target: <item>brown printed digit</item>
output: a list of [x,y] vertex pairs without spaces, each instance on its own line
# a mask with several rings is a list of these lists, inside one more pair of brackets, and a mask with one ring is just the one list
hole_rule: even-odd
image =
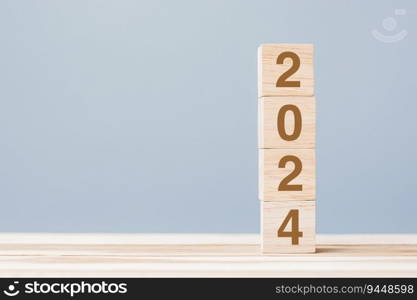
[[[277,237],[287,237],[291,238],[291,241],[292,245],[298,245],[299,243],[299,238],[303,237],[303,232],[299,232],[299,210],[297,209],[293,209],[288,212],[288,213],[282,224],[280,226],[277,232]],[[285,231],[286,228],[291,221],[291,231]]]
[[276,87],[300,87],[300,81],[291,81],[287,80],[290,76],[297,72],[300,66],[300,60],[299,56],[295,53],[294,52],[286,51],[287,52],[283,52],[278,56],[276,64],[283,64],[285,59],[288,58],[292,60],[292,66],[285,72],[279,77],[276,83]]
[[[294,105],[289,104],[281,107],[278,113],[277,120],[277,126],[278,132],[281,138],[286,141],[293,141],[295,140],[300,136],[302,128],[302,118],[301,113],[298,107]],[[289,111],[293,112],[294,118],[294,129],[292,134],[288,134],[286,131],[285,126],[285,119],[286,113]]]
[[301,173],[302,169],[302,164],[301,160],[297,157],[293,155],[288,155],[283,157],[282,157],[278,165],[279,168],[285,168],[288,162],[293,162],[294,164],[294,170],[281,181],[278,188],[278,191],[302,191],[302,185],[300,184],[288,184]]

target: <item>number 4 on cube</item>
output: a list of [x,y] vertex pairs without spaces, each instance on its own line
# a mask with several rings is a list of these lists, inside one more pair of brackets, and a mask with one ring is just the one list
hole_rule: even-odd
[[281,201],[277,202],[261,202],[262,208],[262,222],[261,226],[262,236],[262,251],[264,254],[285,253],[311,253],[315,252],[315,201]]

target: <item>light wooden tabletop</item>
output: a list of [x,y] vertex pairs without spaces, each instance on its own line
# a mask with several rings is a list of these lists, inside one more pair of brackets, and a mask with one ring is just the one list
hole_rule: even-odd
[[264,256],[260,254],[259,236],[248,234],[48,234],[2,233],[0,237],[0,277],[7,277],[417,277],[417,235],[317,235],[317,254]]

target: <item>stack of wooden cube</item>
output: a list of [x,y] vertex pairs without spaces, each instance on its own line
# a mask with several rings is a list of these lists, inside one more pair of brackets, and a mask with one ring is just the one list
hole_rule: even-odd
[[261,201],[261,220],[262,252],[266,254],[291,253],[308,253],[315,252],[315,209],[316,205],[315,152],[315,133],[316,129],[314,87],[314,68],[313,64],[314,50],[313,45],[299,44],[264,44],[258,48],[258,103],[259,197]]

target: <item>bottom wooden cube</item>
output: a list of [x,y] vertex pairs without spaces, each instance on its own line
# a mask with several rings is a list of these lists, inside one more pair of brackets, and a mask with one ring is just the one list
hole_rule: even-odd
[[262,235],[261,249],[264,254],[295,253],[315,253],[315,200],[307,200],[297,201],[291,200],[289,201],[279,201],[271,202],[261,201],[261,237]]

